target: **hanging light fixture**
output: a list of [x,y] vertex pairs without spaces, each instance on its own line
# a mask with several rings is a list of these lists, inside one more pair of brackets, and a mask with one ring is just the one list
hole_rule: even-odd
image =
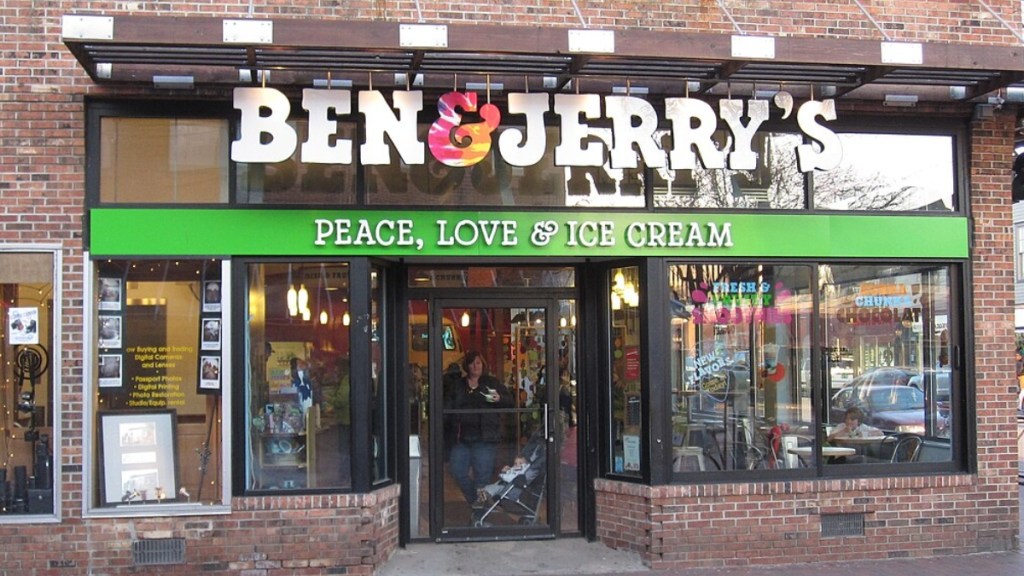
[[350,316],[348,311],[345,311],[342,317],[342,323],[345,327],[350,325]]
[[289,315],[293,317],[298,315],[298,299],[296,290],[292,282],[292,269],[289,263],[288,274],[288,281],[289,287],[286,299]]
[[328,314],[326,310],[321,310],[320,314],[319,315],[319,320],[321,325],[326,325],[328,322],[329,318]]
[[297,294],[297,303],[299,312],[302,314],[303,320],[309,320],[311,314],[308,306],[309,300],[309,294],[304,284],[301,284]]
[[461,326],[464,327],[468,327],[470,323],[470,317],[468,311],[464,311],[461,317]]

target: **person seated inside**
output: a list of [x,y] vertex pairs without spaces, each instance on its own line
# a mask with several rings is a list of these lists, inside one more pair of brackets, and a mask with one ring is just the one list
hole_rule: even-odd
[[828,435],[827,440],[840,439],[873,438],[881,438],[885,435],[881,430],[875,427],[862,423],[864,416],[862,411],[856,407],[852,407],[847,409],[844,415],[844,421],[840,424]]

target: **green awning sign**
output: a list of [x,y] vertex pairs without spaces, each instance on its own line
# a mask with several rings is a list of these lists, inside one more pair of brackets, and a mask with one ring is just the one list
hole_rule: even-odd
[[93,256],[372,256],[405,257],[417,256],[544,257],[673,256],[712,257],[917,258],[968,258],[968,222],[963,217],[882,215],[741,213],[557,212],[425,211],[308,209],[292,210],[149,208],[102,208],[89,211],[89,250]]

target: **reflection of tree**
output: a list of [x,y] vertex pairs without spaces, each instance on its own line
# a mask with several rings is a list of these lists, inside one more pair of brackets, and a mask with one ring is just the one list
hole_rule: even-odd
[[[656,195],[656,206],[668,208],[753,208],[800,209],[804,207],[805,177],[798,171],[795,148],[803,142],[796,134],[770,133],[755,139],[754,145],[758,153],[758,168],[751,170],[716,169],[674,170],[659,170],[656,184],[660,189]],[[820,208],[884,211],[919,208],[908,205],[915,187],[896,183],[880,172],[867,173],[864,166],[841,166],[828,171],[816,171],[812,173],[815,207]],[[661,192],[668,189],[671,182],[671,194]]]
[[850,166],[841,166],[829,171],[814,173],[814,194],[816,207],[857,210],[873,210],[878,211],[916,208],[908,205],[914,186],[896,184],[879,172],[865,173],[862,166],[856,170]]
[[657,207],[676,208],[757,208],[798,209],[804,206],[804,179],[797,167],[795,151],[801,140],[797,135],[773,133],[757,137],[754,142],[758,157],[758,168],[751,170],[717,169],[673,170],[659,170],[656,186],[664,186],[664,182],[671,182],[671,194],[656,194]]

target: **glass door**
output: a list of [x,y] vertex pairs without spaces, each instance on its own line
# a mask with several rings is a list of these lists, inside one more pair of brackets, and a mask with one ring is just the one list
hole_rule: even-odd
[[559,412],[560,381],[569,375],[557,367],[570,364],[559,357],[570,352],[561,342],[575,339],[568,321],[562,327],[560,301],[485,302],[478,300],[443,300],[433,307],[429,330],[440,337],[430,338],[431,367],[437,367],[429,380],[440,384],[430,387],[428,413],[439,416],[430,419],[430,461],[442,463],[430,470],[432,532],[438,539],[464,539],[553,535],[558,522],[559,466],[565,423]]

